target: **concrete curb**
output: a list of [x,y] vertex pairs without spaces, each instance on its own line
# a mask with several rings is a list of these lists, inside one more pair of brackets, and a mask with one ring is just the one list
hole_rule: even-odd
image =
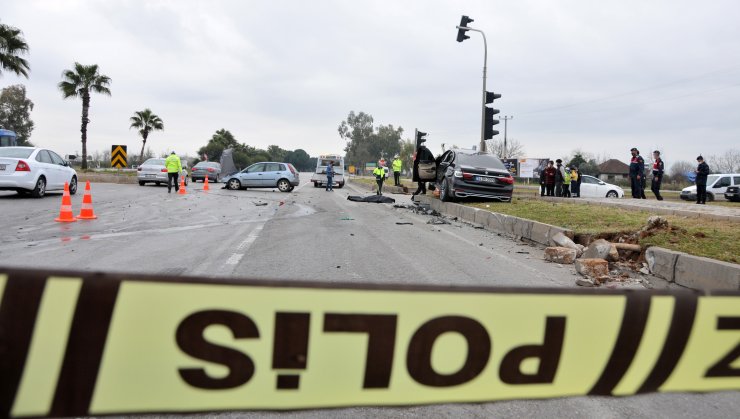
[[416,196],[417,202],[428,204],[434,210],[451,217],[456,217],[460,220],[476,225],[493,232],[504,234],[520,239],[524,239],[547,246],[551,245],[551,238],[558,233],[562,233],[572,239],[574,235],[574,231],[547,224],[477,208],[464,205],[447,202],[428,196]]
[[651,272],[656,276],[685,287],[700,290],[740,290],[740,265],[692,255],[658,247],[651,247],[646,250],[645,257]]

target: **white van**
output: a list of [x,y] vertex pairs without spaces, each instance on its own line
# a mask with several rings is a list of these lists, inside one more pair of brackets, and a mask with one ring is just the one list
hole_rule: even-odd
[[333,181],[333,185],[340,189],[345,185],[344,170],[344,159],[342,155],[329,154],[325,155],[320,155],[317,160],[317,166],[311,178],[311,182],[313,182],[315,188],[326,186],[327,177],[326,176],[326,168],[331,160],[333,163],[334,174]]
[[[709,174],[707,180],[707,201],[714,201],[717,197],[722,198],[728,187],[733,186],[740,186],[740,174]],[[696,200],[696,185],[695,185],[682,189],[680,197],[683,200]]]

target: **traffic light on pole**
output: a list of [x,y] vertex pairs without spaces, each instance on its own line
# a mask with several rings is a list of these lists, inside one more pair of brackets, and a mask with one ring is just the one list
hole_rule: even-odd
[[427,133],[419,131],[417,131],[416,136],[416,148],[418,149],[426,140],[426,138],[424,138],[427,134]]
[[[466,39],[469,39],[469,36],[466,35],[467,29],[458,28],[458,32],[457,37],[457,42],[462,42]],[[467,16],[463,15],[461,19],[461,21],[459,27],[467,27],[469,23],[475,21]]]
[[[493,129],[493,126],[499,124],[499,120],[495,119],[494,116],[500,112],[498,109],[490,108],[486,106],[485,109],[485,129],[484,136],[485,140],[492,139],[494,136],[499,134],[499,131]],[[492,104],[496,98],[497,99],[501,98],[501,94],[496,94],[492,92],[486,92],[486,98],[485,102],[487,106],[488,103]]]

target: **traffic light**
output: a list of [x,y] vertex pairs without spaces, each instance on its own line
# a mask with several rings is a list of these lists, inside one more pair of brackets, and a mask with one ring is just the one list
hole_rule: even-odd
[[[459,28],[458,31],[457,38],[457,42],[462,42],[466,39],[469,39],[469,36],[466,35],[467,29],[463,29]],[[467,16],[463,15],[459,26],[462,27],[467,27],[469,23],[475,21]]]
[[[497,109],[485,107],[484,137],[486,140],[491,139],[495,136],[499,134],[499,131],[493,129],[493,126],[500,124],[498,120],[493,117],[501,111]],[[492,92],[486,92],[486,97],[485,104],[492,104],[495,99],[501,98],[501,94],[497,94]]]
[[419,131],[417,131],[416,136],[416,148],[419,148],[426,140],[426,138],[424,138],[427,134],[427,133]]

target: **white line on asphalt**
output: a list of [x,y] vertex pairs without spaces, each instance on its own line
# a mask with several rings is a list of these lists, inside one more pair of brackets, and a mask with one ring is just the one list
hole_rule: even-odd
[[264,223],[256,226],[252,231],[237,247],[237,249],[240,253],[235,252],[227,259],[226,264],[229,265],[237,265],[241,260],[244,256],[246,252],[249,248],[259,236],[260,233],[264,226]]

